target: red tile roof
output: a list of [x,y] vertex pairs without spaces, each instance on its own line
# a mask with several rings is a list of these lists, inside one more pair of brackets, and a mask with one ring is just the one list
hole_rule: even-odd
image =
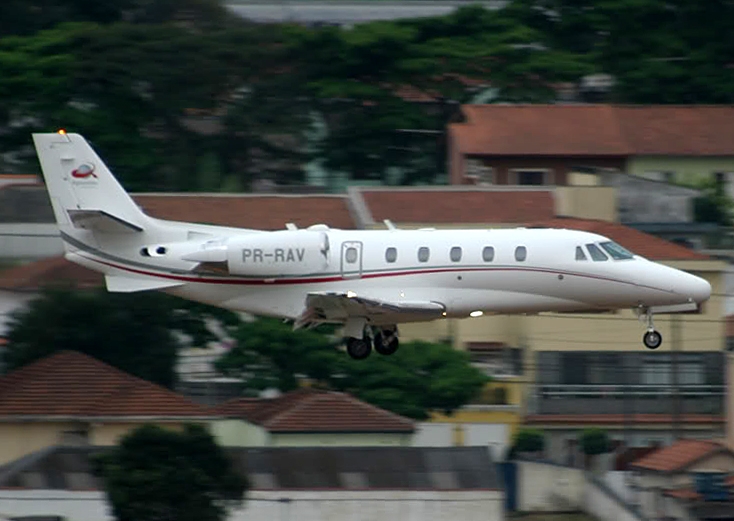
[[639,469],[656,471],[661,472],[672,472],[681,471],[686,469],[695,463],[707,457],[718,453],[731,451],[719,442],[706,440],[694,440],[681,440],[669,446],[660,449],[632,463],[631,467]]
[[585,219],[567,218],[556,218],[541,222],[527,223],[528,227],[562,228],[587,231],[604,236],[618,243],[638,255],[653,260],[711,260],[708,256],[685,247],[623,225],[606,221]]
[[89,269],[66,260],[63,256],[45,259],[17,266],[0,271],[0,289],[15,291],[36,291],[46,286],[54,284],[69,284],[79,288],[97,287],[104,284],[104,276]]
[[629,106],[607,105],[559,105],[468,105],[461,107],[467,121],[449,125],[449,132],[452,140],[461,152],[466,154],[487,155],[590,156],[673,155],[734,156],[734,106]]
[[211,410],[193,402],[183,396],[160,386],[125,373],[113,367],[81,353],[70,351],[62,351],[20,368],[0,377],[0,417],[46,417],[97,418],[101,417],[167,419],[211,418],[215,416]]
[[[525,422],[529,424],[565,425],[569,424],[580,425],[623,424],[627,422],[638,424],[668,424],[673,422],[672,414],[636,414],[632,415],[616,414],[601,414],[539,414],[526,416]],[[691,414],[683,414],[678,419],[681,423],[700,424],[722,424],[726,421],[723,416],[719,415]]]
[[300,389],[272,399],[236,399],[216,407],[217,413],[230,417],[240,417],[263,427],[272,433],[381,432],[412,433],[415,427],[411,420],[361,401],[345,393],[307,389]]
[[314,195],[272,195],[208,194],[133,194],[133,198],[147,214],[162,219],[246,228],[270,230],[283,229],[286,223],[292,222],[301,228],[314,224],[326,224],[334,228],[350,229],[356,227],[350,213],[346,196]]
[[482,224],[521,223],[530,220],[552,219],[555,214],[554,192],[547,190],[515,191],[468,189],[464,190],[420,189],[372,190],[366,188],[361,190],[362,196],[375,221],[380,222],[388,218],[396,223],[427,224]]

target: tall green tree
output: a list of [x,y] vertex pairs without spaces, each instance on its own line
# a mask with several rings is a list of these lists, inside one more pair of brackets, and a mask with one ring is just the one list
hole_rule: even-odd
[[468,355],[447,345],[424,342],[410,342],[402,344],[396,354],[386,357],[375,354],[366,360],[353,360],[338,348],[342,342],[329,330],[293,331],[290,325],[274,319],[261,319],[241,325],[236,334],[237,345],[216,362],[216,367],[222,374],[243,379],[244,394],[256,395],[264,389],[273,388],[285,391],[293,390],[304,379],[329,388],[350,393],[370,403],[405,416],[418,419],[427,418],[431,411],[451,412],[466,404],[479,393],[488,379],[483,373],[471,365]]
[[7,372],[61,350],[80,351],[136,376],[169,387],[175,384],[175,368],[178,350],[183,344],[178,332],[188,336],[195,345],[204,345],[216,337],[207,328],[205,322],[207,316],[234,321],[225,314],[210,308],[206,311],[196,305],[192,306],[185,301],[161,293],[113,294],[102,290],[81,291],[62,287],[54,287],[47,290],[23,308],[11,315],[7,337],[9,342],[2,354],[2,368]]
[[245,478],[234,468],[224,452],[215,442],[212,436],[201,426],[189,425],[179,432],[152,425],[145,425],[125,436],[117,447],[99,457],[97,466],[115,517],[119,521],[156,521],[165,520],[188,521],[224,521],[230,509],[242,503],[248,484]]

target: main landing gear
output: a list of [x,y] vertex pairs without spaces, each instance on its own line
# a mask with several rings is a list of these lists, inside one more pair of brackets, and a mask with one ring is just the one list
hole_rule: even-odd
[[390,326],[390,327],[374,329],[370,328],[365,328],[365,335],[361,338],[347,337],[346,342],[347,352],[351,358],[358,360],[366,359],[371,353],[372,348],[380,354],[386,356],[394,354],[398,350],[399,344],[397,326]]
[[647,330],[643,336],[643,343],[648,349],[655,350],[662,344],[662,336],[658,331],[654,329],[653,319],[653,315],[649,309],[650,308],[644,308],[637,311],[638,316],[641,320],[644,318],[647,325]]

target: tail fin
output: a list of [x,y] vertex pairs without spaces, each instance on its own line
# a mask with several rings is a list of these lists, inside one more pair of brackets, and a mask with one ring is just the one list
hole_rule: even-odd
[[148,218],[125,191],[93,149],[81,135],[60,132],[33,134],[34,143],[41,166],[57,222],[62,232],[73,235],[74,228],[107,232],[142,232],[150,222]]

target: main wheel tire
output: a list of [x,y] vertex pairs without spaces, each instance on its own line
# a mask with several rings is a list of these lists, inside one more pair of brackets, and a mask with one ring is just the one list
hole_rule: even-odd
[[396,334],[392,332],[385,333],[381,331],[374,335],[374,348],[379,354],[387,356],[394,354],[398,350],[399,344],[399,340]]
[[643,336],[643,342],[645,346],[649,349],[654,350],[658,348],[662,343],[662,336],[657,330],[651,330],[646,332]]
[[359,360],[365,359],[371,354],[372,348],[369,341],[363,339],[353,338],[348,338],[346,343],[347,351],[349,355],[352,359]]

